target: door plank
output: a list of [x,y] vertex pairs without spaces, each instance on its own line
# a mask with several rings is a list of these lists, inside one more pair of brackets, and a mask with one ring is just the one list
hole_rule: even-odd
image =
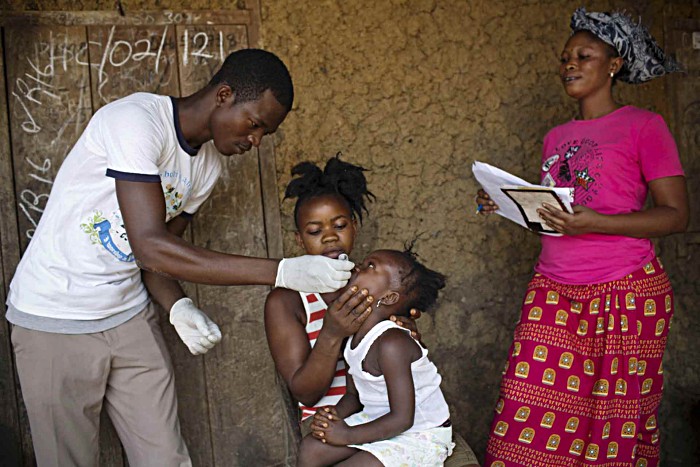
[[[220,325],[224,337],[221,343],[205,356],[205,366],[215,465],[271,465],[286,459],[289,448],[285,403],[276,388],[275,373],[265,339],[262,310],[269,287],[216,287],[198,286],[199,305]],[[226,168],[211,197],[196,216],[193,227],[193,238],[198,245],[229,253],[266,257],[268,253],[263,209],[259,151],[252,151],[246,154],[225,159]],[[229,53],[248,45],[246,28],[241,26],[177,26],[182,93],[188,95],[205,86]],[[194,49],[208,55],[191,54]],[[269,433],[281,433],[283,436],[268,436]],[[266,181],[270,183],[270,174],[266,172]],[[264,170],[269,171],[268,159]]]
[[61,164],[86,125],[91,115],[90,94],[85,29],[80,27],[64,28],[22,28],[6,27],[5,32],[7,42],[13,44],[12,54],[7,53],[7,68],[11,139],[22,251],[27,247],[48,199],[54,178]]
[[[177,61],[176,33],[174,25],[129,27],[119,26],[93,26],[89,28],[91,58],[95,60],[92,67],[93,94],[98,108],[114,100],[137,91],[176,96],[180,95],[180,85]],[[161,318],[161,327],[172,358],[178,402],[178,412],[183,436],[187,444],[194,465],[212,465],[211,445],[203,362],[202,357],[192,356],[168,321],[166,312],[158,307]],[[196,300],[196,289],[190,285],[184,285],[187,295]]]
[[[22,465],[22,445],[17,427],[19,426],[17,388],[14,371],[14,362],[11,348],[9,323],[3,318],[0,322],[0,457],[9,465]],[[19,259],[20,246],[18,237],[16,204],[10,148],[9,144],[1,144],[0,149],[0,204],[3,208],[3,214],[0,218],[0,264],[2,272],[0,276],[0,300],[5,303],[10,281]],[[9,124],[6,94],[4,62],[0,61],[0,141],[9,141]],[[4,44],[0,39],[0,58],[3,54]]]
[[[205,358],[214,456],[217,465],[271,465],[286,457],[285,409],[279,392],[276,388],[275,373],[267,346],[263,321],[263,306],[269,287],[264,286],[228,287],[199,286],[199,300],[202,307],[221,327],[224,338]],[[262,205],[260,197],[260,178],[257,154],[252,151],[241,156],[226,158],[225,170],[212,196],[195,220],[194,239],[198,245],[230,253],[262,257],[267,255]]]
[[163,26],[92,26],[88,28],[93,102],[95,111],[110,102],[136,92],[149,92],[164,95],[178,95],[179,88],[177,68],[175,34],[173,25]]
[[[22,251],[26,249],[48,200],[53,181],[62,162],[85,127],[91,115],[91,103],[87,38],[84,27],[12,27],[5,28],[6,41],[13,44],[12,54],[7,54],[7,68],[11,142],[16,196],[19,213],[19,238]],[[100,440],[102,465],[119,466],[123,464],[121,448],[111,423],[102,423]],[[25,406],[19,404],[20,427],[26,466],[35,462]],[[21,390],[17,396],[21,401]]]
[[194,93],[206,85],[214,74],[218,71],[226,57],[232,52],[248,46],[246,30],[246,25],[200,25],[198,26],[177,26],[178,57],[182,95],[186,96]]
[[106,25],[142,26],[188,24],[250,24],[252,18],[251,11],[246,9],[210,10],[181,10],[145,11],[128,9],[126,15],[122,16],[116,11],[6,11],[0,18],[0,26],[20,26],[24,27],[35,26],[83,26]]

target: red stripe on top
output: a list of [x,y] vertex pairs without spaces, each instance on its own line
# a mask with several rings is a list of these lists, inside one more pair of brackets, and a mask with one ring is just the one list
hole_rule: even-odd
[[[308,407],[299,403],[302,413],[302,419],[305,419],[314,414],[319,407],[335,405],[346,392],[346,386],[345,381],[347,374],[342,357],[340,357],[337,365],[338,367],[334,374],[334,381],[330,384],[336,384],[337,386],[329,388],[328,392],[318,402],[316,406]],[[319,294],[302,294],[305,310],[307,314],[307,324],[306,326],[307,336],[312,346],[320,333],[320,329],[309,332],[309,329],[319,328],[323,325],[322,321],[327,311],[327,306]],[[336,379],[340,379],[339,383]]]
[[[346,389],[345,385],[340,387],[331,387],[325,395],[326,396],[342,396],[346,393]],[[311,407],[305,406],[300,404],[301,409],[305,411],[311,411],[313,414],[321,405],[315,407]]]
[[313,294],[307,294],[306,297],[308,303],[313,303],[317,301],[317,299],[315,295]]
[[343,395],[346,393],[346,389],[345,385],[340,387],[331,387],[326,394],[326,396],[332,396]]
[[324,318],[326,312],[326,308],[322,310],[310,313],[310,319],[309,321],[310,323]]
[[320,330],[315,331],[310,333],[307,333],[308,337],[308,338],[310,341],[316,339],[317,339],[318,335],[320,334]]

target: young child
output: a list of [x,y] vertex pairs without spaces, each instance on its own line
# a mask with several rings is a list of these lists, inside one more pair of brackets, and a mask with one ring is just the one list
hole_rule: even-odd
[[346,393],[335,407],[326,407],[318,410],[311,425],[312,433],[303,439],[297,466],[323,466],[345,461],[343,465],[380,466],[442,466],[454,447],[448,406],[440,389],[441,378],[435,366],[427,357],[428,352],[403,328],[388,319],[393,315],[407,315],[412,307],[426,310],[434,304],[445,283],[444,275],[423,266],[409,249],[403,252],[392,250],[378,250],[368,255],[356,270],[347,287],[351,290],[367,289],[370,295],[378,299],[372,303],[372,312],[345,346],[344,356],[349,368]]

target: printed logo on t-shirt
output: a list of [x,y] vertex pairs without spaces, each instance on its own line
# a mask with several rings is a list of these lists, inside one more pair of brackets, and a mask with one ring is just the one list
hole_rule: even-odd
[[[119,261],[126,262],[131,262],[135,260],[120,211],[115,211],[108,217],[104,216],[101,210],[95,210],[80,226],[81,230],[89,236],[90,242],[103,248]],[[166,217],[168,221],[182,211],[183,203],[192,189],[192,182],[186,177],[182,177],[178,171],[164,171],[160,176],[166,207]]]
[[179,171],[174,170],[172,171],[165,170],[160,174],[161,182],[165,199],[167,215],[168,220],[177,215],[183,206],[183,202],[189,195],[192,189],[192,183],[188,177],[182,177]]
[[166,209],[170,212],[177,212],[182,205],[182,201],[183,197],[182,193],[178,192],[171,184],[166,184],[168,185],[163,186],[164,195],[166,203]]
[[103,216],[102,212],[98,210],[94,210],[93,214],[88,217],[85,223],[80,224],[81,229],[88,235],[91,243],[102,247],[118,260],[124,262],[134,262],[134,257],[128,239],[126,231],[120,211],[113,212],[109,219]]
[[548,186],[575,187],[574,198],[577,204],[585,205],[592,201],[599,193],[602,187],[599,182],[603,164],[602,152],[595,141],[588,138],[584,138],[580,140],[575,139],[563,143],[556,147],[552,153],[547,155],[541,169],[545,173],[542,179],[542,184]]

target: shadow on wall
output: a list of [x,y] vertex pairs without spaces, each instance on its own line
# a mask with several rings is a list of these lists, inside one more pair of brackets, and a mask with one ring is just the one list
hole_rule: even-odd
[[352,258],[355,262],[359,262],[368,254],[374,250],[383,246],[377,244],[379,225],[378,220],[370,215],[363,217],[363,223],[359,227],[359,231],[355,242],[355,246],[352,254]]

